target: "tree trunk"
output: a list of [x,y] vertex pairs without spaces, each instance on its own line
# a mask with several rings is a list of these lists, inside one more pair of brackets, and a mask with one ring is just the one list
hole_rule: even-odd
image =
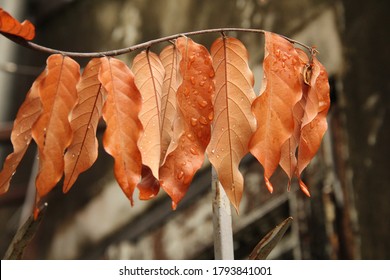
[[388,47],[390,45],[387,14],[390,6],[388,1],[361,1],[344,0],[345,16],[345,32],[346,70],[344,78],[344,88],[349,149],[349,162],[352,172],[351,180],[354,187],[358,214],[362,259],[390,259],[389,224],[390,204],[389,169],[390,163],[389,150],[388,146],[390,142],[389,131],[389,100],[390,80],[388,76],[390,72],[389,65],[390,61]]

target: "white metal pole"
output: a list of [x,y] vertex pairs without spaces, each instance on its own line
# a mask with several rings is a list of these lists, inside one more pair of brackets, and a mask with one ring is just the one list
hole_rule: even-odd
[[213,207],[213,217],[214,239],[214,252],[216,260],[233,260],[234,258],[233,234],[232,227],[232,222],[230,202],[222,186],[219,181],[214,167],[212,167],[212,189],[213,199],[212,203]]

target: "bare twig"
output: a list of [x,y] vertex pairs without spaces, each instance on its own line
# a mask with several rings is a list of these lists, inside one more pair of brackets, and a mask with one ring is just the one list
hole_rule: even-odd
[[4,256],[4,259],[8,260],[12,260],[21,259],[23,255],[24,250],[34,236],[41,222],[48,204],[44,203],[39,211],[39,214],[36,220],[34,218],[32,214],[27,220],[18,230],[15,235]]
[[290,225],[293,219],[292,217],[288,217],[288,218],[278,225],[272,230],[263,238],[261,240],[256,246],[249,256],[250,261],[251,260],[265,260],[268,256],[272,250],[278,243]]
[[[134,51],[140,49],[151,47],[153,45],[164,42],[168,42],[176,39],[181,36],[191,36],[205,34],[210,33],[214,33],[237,32],[266,33],[265,31],[260,29],[232,28],[217,28],[215,29],[208,29],[188,32],[167,36],[152,40],[125,48],[120,49],[101,52],[86,52],[84,53],[63,51],[45,47],[34,43],[30,41],[27,41],[20,37],[1,32],[4,36],[18,44],[31,49],[41,52],[52,54],[61,54],[72,57],[79,57],[90,58],[108,56],[116,56]],[[312,48],[304,44],[284,36],[285,39],[294,44],[297,44],[307,49],[312,53]]]

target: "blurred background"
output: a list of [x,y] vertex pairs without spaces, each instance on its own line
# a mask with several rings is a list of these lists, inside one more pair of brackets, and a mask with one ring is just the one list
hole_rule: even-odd
[[[34,42],[49,47],[69,51],[101,51],[125,47],[160,37],[188,31],[221,27],[256,28],[276,32],[318,48],[320,61],[325,65],[330,77],[332,103],[328,118],[329,128],[318,154],[304,173],[304,180],[310,187],[312,197],[308,198],[299,190],[295,181],[288,193],[286,176],[279,169],[271,180],[276,188],[272,195],[266,190],[262,177],[262,167],[249,155],[243,159],[240,167],[245,177],[245,188],[239,216],[233,211],[233,238],[236,259],[245,259],[260,239],[288,216],[293,216],[294,220],[286,235],[270,255],[270,259],[390,259],[390,202],[389,105],[390,83],[389,21],[386,14],[390,9],[390,3],[385,0],[366,1],[362,0],[218,0],[213,1],[167,0],[0,0],[0,6],[19,20],[28,19],[35,24],[37,33]],[[136,201],[133,208],[113,178],[113,160],[101,148],[99,158],[91,169],[81,175],[75,185],[67,195],[63,195],[59,185],[45,198],[49,205],[45,216],[35,237],[26,249],[25,259],[213,259],[212,197],[210,183],[210,165],[206,162],[195,178],[186,196],[175,211],[171,211],[171,201],[161,189],[157,198],[149,201]],[[9,138],[13,119],[34,79],[44,67],[47,56],[21,47],[0,36],[0,164],[12,150]],[[0,253],[2,257],[18,227],[30,215],[34,194],[34,176],[37,167],[36,148],[32,144],[12,181],[9,192],[0,197]],[[257,94],[260,88],[264,44],[262,35],[230,32],[229,36],[237,37],[245,43],[250,55],[250,65],[255,75]],[[219,34],[192,36],[195,41],[209,47]],[[119,57],[130,65],[137,52]],[[151,47],[158,53],[166,44]],[[83,67],[87,61],[79,59]]]

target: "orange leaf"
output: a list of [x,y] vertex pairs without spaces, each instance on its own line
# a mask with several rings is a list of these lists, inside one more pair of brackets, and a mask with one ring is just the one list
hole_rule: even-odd
[[39,91],[43,110],[41,115],[32,128],[32,135],[38,147],[40,162],[39,171],[36,180],[36,185],[39,197],[41,197],[47,194],[58,182],[61,178],[64,170],[64,152],[71,142],[72,138],[72,131],[69,122],[68,117],[77,100],[77,92],[76,88],[80,75],[80,68],[77,62],[68,57],[58,54],[50,56],[47,60],[46,77],[40,84]]
[[289,178],[288,188],[290,188],[291,183],[291,179],[296,175],[296,171],[297,163],[296,152],[298,145],[301,132],[302,119],[312,111],[308,108],[311,104],[311,102],[307,102],[308,96],[308,87],[303,76],[304,68],[308,65],[309,59],[304,51],[300,49],[296,48],[300,59],[300,66],[299,70],[301,74],[300,77],[300,82],[302,90],[302,97],[300,101],[295,105],[293,109],[294,123],[294,131],[290,138],[282,145],[281,152],[280,165],[285,172]]
[[251,111],[251,105],[256,96],[253,89],[254,81],[253,75],[248,65],[248,53],[244,45],[238,40],[234,38],[220,38],[215,41],[211,47],[211,53],[215,72],[216,90],[216,94],[213,102],[215,115],[212,127],[212,135],[210,143],[207,149],[207,154],[210,161],[216,169],[219,179],[228,197],[237,210],[242,196],[243,188],[243,178],[238,168],[240,161],[248,152],[248,143],[252,134],[256,127],[256,121]]
[[214,72],[210,55],[205,47],[194,42],[188,38],[181,37],[177,40],[176,45],[181,55],[180,68],[180,73],[183,80],[177,92],[177,114],[174,125],[173,138],[167,152],[167,156],[163,165],[160,169],[160,179],[161,187],[169,194],[172,199],[172,207],[175,208],[177,204],[184,196],[192,180],[195,173],[201,166],[204,160],[204,153],[210,139],[210,123],[213,118],[212,96],[215,88],[213,80]]
[[[177,79],[178,77],[177,71],[178,71],[177,59],[178,53],[175,46],[171,45],[165,48],[160,54],[160,59],[165,71],[165,74],[162,87],[160,113],[160,143],[161,147],[160,164],[164,163],[165,156],[172,137],[173,129],[173,123],[176,112],[176,93],[178,85]],[[142,180],[137,186],[140,192],[139,195],[140,199],[150,199],[158,194],[160,187],[160,183],[153,175],[151,169],[147,166],[143,166],[142,171]]]
[[80,82],[77,86],[78,96],[78,102],[71,115],[71,126],[73,133],[73,137],[72,142],[66,152],[64,157],[65,165],[65,176],[63,190],[66,193],[73,185],[80,173],[90,168],[96,160],[98,155],[98,141],[96,137],[96,133],[99,120],[102,114],[103,100],[103,95],[98,75],[101,63],[100,59],[95,58],[88,63],[83,72]]
[[296,103],[301,99],[302,91],[299,79],[300,75],[299,71],[300,63],[298,55],[292,44],[277,34],[266,32],[265,37],[264,77],[260,96],[256,98],[252,105],[252,110],[256,117],[258,126],[250,141],[249,146],[250,151],[258,160],[264,168],[264,179],[267,187],[271,193],[273,188],[269,180],[279,163],[281,155],[281,150],[282,146],[291,136],[294,130],[294,120],[292,110]]
[[0,173],[0,194],[3,194],[8,191],[9,187],[10,181],[25,153],[32,139],[31,132],[31,128],[41,114],[42,107],[39,95],[39,85],[45,77],[45,72],[43,72],[34,82],[27,95],[25,100],[19,109],[15,120],[11,134],[11,140],[14,150],[6,159],[2,170]]
[[161,122],[161,158],[161,164],[164,162],[165,156],[172,137],[173,131],[173,124],[176,113],[176,94],[179,83],[178,80],[179,76],[178,71],[178,52],[175,46],[171,45],[163,49],[163,50],[160,54],[160,58],[163,65],[165,69],[165,75],[163,83],[160,118]]
[[114,167],[114,174],[118,183],[132,204],[133,202],[132,197],[134,190],[140,179],[142,165],[141,154],[137,145],[140,136],[142,131],[142,125],[138,117],[142,104],[141,96],[134,83],[134,76],[130,69],[119,59],[105,57],[101,59],[102,64],[99,75],[99,79],[107,93],[107,99],[103,108],[103,117],[106,122],[107,127],[103,137],[103,145],[105,149],[115,160]]
[[138,142],[142,157],[142,163],[150,168],[154,177],[158,179],[159,177],[158,173],[160,165],[161,147],[161,129],[160,125],[161,93],[165,70],[158,56],[150,51],[143,51],[134,58],[132,70],[134,74],[134,82],[141,94],[143,102],[139,118],[143,126],[143,133]]
[[158,193],[160,189],[160,185],[159,180],[158,180],[154,177],[152,172],[148,166],[142,165],[142,173],[141,171],[142,180],[137,185],[137,187],[139,191],[139,199],[144,200],[148,200],[156,196]]
[[[299,143],[297,168],[298,166],[298,178],[306,167],[317,152],[321,144],[323,136],[327,129],[327,122],[326,118],[330,105],[329,89],[328,76],[325,69],[321,63],[314,56],[312,70],[311,85],[308,91],[308,96],[314,94],[317,96],[318,104],[318,109],[317,114],[312,121],[307,124],[302,123],[301,133]],[[304,190],[305,186],[303,182],[300,180],[301,189]]]
[[26,40],[32,40],[35,36],[35,27],[30,21],[26,20],[21,23],[14,18],[7,12],[0,8],[0,32],[2,32],[13,35],[18,36],[25,39]]

